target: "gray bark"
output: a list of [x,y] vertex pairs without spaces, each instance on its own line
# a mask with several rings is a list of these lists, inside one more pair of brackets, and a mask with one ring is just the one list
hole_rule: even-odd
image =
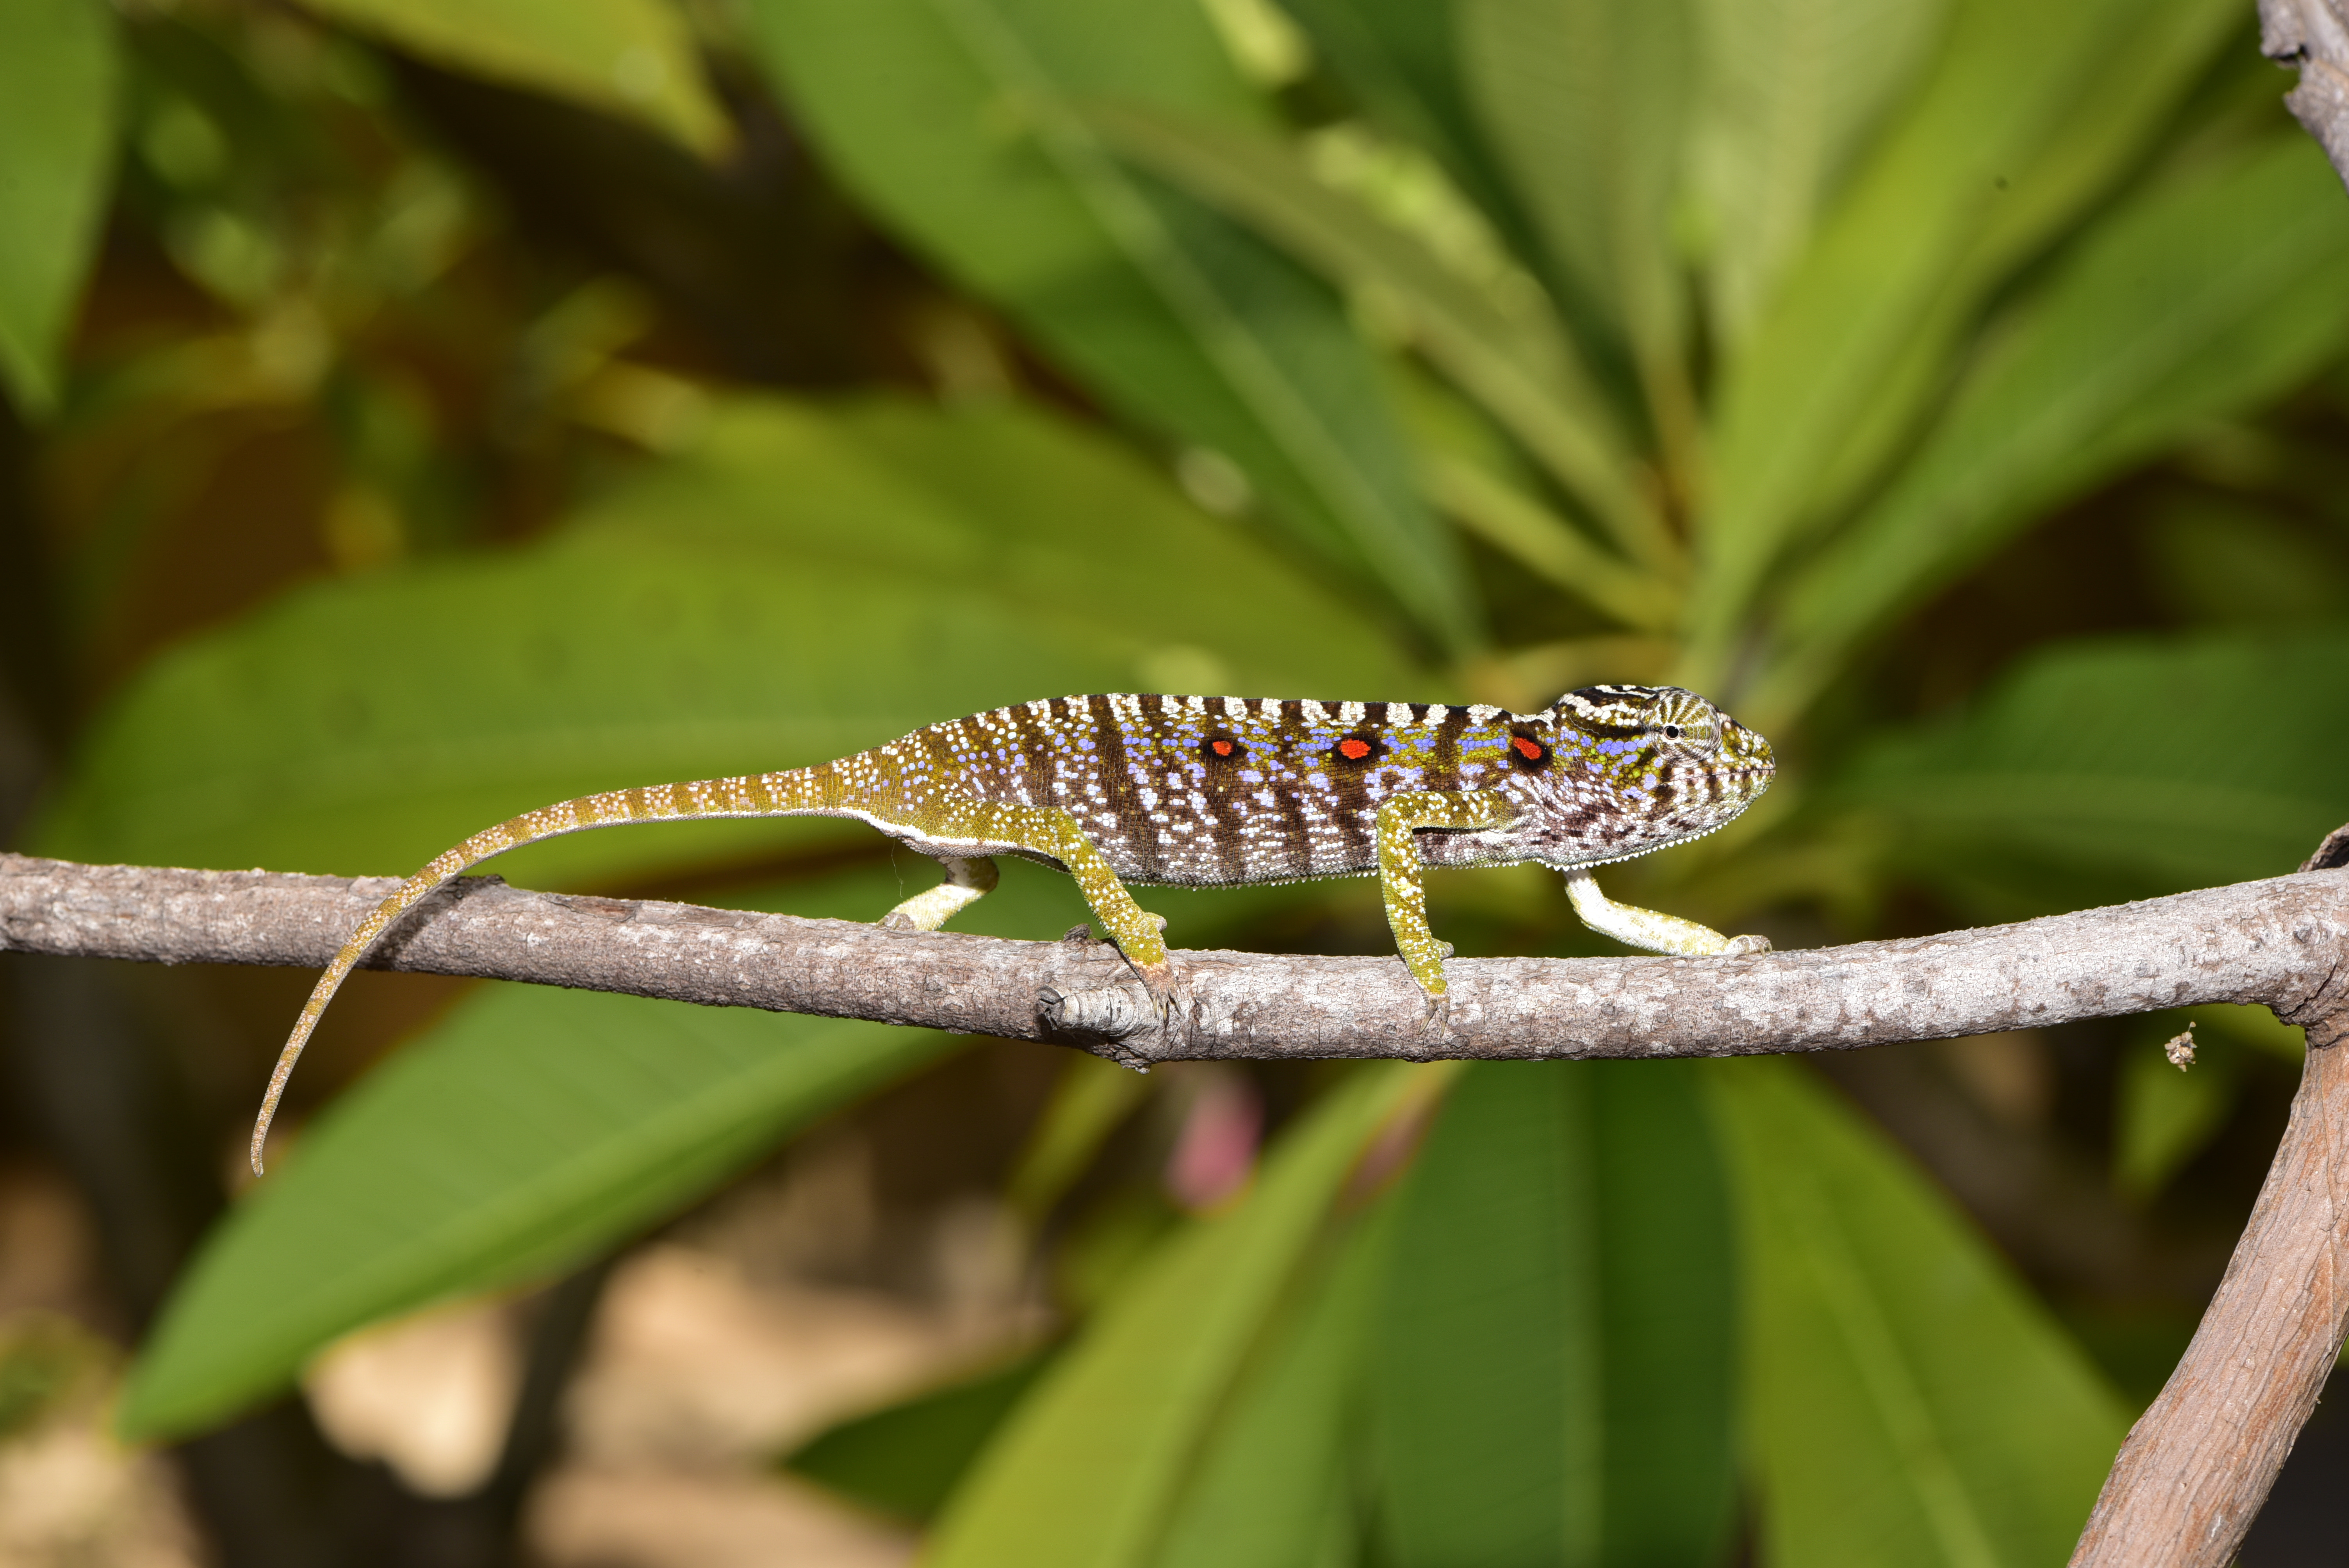
[[2299,84],[2285,98],[2286,106],[2325,150],[2335,168],[2349,183],[2349,5],[2343,0],[2260,0],[2262,52],[2272,60],[2299,68]]
[[[370,956],[369,967],[500,978],[725,1006],[826,1015],[1075,1045],[1136,1063],[1201,1057],[1547,1057],[1713,1056],[1858,1047],[2214,1002],[2261,1003],[2302,1024],[2335,1005],[2349,922],[2349,871],[2320,871],[2001,926],[1916,938],[1731,958],[1453,959],[1448,1018],[1437,1018],[1395,957],[1308,957],[1203,951],[1176,954],[1189,1004],[1164,1032],[1114,948],[1084,940],[1027,943],[670,903],[523,892],[494,878],[461,878],[409,913]],[[392,880],[93,866],[0,854],[0,948],[173,963],[207,962],[323,967],[362,914],[398,885]]]

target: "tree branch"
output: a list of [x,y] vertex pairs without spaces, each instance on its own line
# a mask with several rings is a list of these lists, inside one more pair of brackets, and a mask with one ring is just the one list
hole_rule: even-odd
[[[2308,1066],[2285,1138],[2227,1274],[2187,1355],[2121,1450],[2073,1563],[2218,1568],[2230,1560],[2333,1365],[2349,1310],[2349,829],[2343,829],[2296,874],[2007,925],[1912,939],[1742,957],[1453,960],[1448,1017],[1431,1021],[1420,991],[1394,958],[1300,957],[1194,951],[1176,955],[1190,1005],[1164,1034],[1115,950],[1082,938],[1022,943],[669,903],[524,892],[492,878],[460,878],[410,912],[376,951],[370,967],[521,980],[700,1003],[821,1014],[1074,1045],[1133,1065],[1192,1057],[1544,1057],[1713,1056],[1847,1048],[2209,1003],[2262,1004],[2312,1033]],[[325,965],[347,934],[396,881],[78,864],[0,854],[0,950],[154,961]]]
[[[2283,1138],[2224,1276],[2184,1357],[2123,1445],[2072,1560],[2073,1568],[2120,1568],[2167,1563],[2215,1568],[2232,1562],[2336,1363],[2349,1323],[2349,1007],[2335,1002],[2307,1009],[2308,1054]],[[2302,869],[2323,875],[2349,864],[2349,825],[2330,834]]]
[[[528,892],[492,878],[461,878],[413,910],[380,944],[368,966],[496,978],[1073,1044],[1136,1063],[1198,1057],[1547,1057],[1709,1056],[1845,1048],[2002,1030],[2211,1002],[2264,1003],[2295,1024],[2329,1012],[2349,978],[2339,974],[2349,931],[2349,872],[2323,871],[1939,936],[1734,958],[1453,959],[1448,1021],[1432,1021],[1420,989],[1394,960],[1187,951],[1177,955],[1191,1006],[1165,1036],[1114,948],[1085,940],[1027,943],[670,903]],[[0,854],[0,949],[153,961],[284,965],[316,969],[396,881],[78,864]]]

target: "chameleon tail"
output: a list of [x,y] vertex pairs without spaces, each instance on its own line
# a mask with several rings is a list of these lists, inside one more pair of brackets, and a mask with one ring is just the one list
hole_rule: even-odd
[[254,1171],[262,1173],[265,1139],[287,1081],[323,1013],[346,978],[398,918],[450,879],[488,859],[519,846],[587,829],[652,820],[831,813],[840,807],[840,792],[832,764],[812,768],[616,791],[574,799],[523,814],[474,835],[438,857],[405,882],[362,921],[319,978],[274,1066],[252,1136],[250,1152]]

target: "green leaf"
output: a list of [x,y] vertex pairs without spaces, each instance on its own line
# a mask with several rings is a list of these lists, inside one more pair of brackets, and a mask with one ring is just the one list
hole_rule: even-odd
[[1729,1214],[1712,1136],[1690,1070],[1677,1064],[1479,1064],[1463,1072],[1402,1192],[1372,1363],[1389,1550],[1399,1568],[1453,1563],[1709,1564],[1726,1542],[1733,1492],[1731,1404],[1732,1278]]
[[1252,235],[1176,192],[1129,173],[1070,105],[1071,97],[1111,98],[1244,124],[1258,112],[1194,0],[1142,0],[1112,8],[1059,5],[1048,0],[757,0],[751,21],[764,57],[835,170],[876,212],[974,289],[1009,309],[1049,353],[1133,419],[1185,446],[1206,449],[1236,464],[1299,538],[1378,583],[1454,652],[1476,642],[1475,613],[1454,541],[1420,505],[1371,361],[1330,292]]
[[2237,13],[2220,0],[2093,0],[2053,7],[2030,0],[1958,0],[1947,40],[1911,104],[1874,149],[1721,379],[1712,491],[1702,526],[1686,679],[1716,686],[1754,599],[1790,538],[1830,513],[1873,474],[1945,384],[1947,361],[1987,293],[2102,194],[2143,149]]
[[1691,178],[1704,232],[1708,292],[1716,329],[1727,344],[1742,343],[1783,272],[1806,248],[1819,212],[1844,176],[1863,139],[1910,85],[1944,22],[1949,0],[1699,0],[1696,9],[1703,66],[1691,138]]
[[1543,235],[1554,268],[1627,339],[1660,422],[1694,417],[1682,379],[1682,296],[1669,230],[1692,89],[1692,32],[1687,0],[1460,0],[1456,9],[1463,74],[1481,122]]
[[1459,67],[1453,5],[1420,0],[1287,0],[1286,9],[1295,15],[1371,122],[1389,137],[1424,150],[1505,235],[1521,256],[1537,254],[1517,199],[1497,167],[1468,99]]
[[1409,1102],[1439,1088],[1444,1077],[1397,1063],[1356,1069],[1271,1150],[1253,1189],[1235,1211],[1179,1232],[1098,1312],[953,1501],[931,1540],[928,1561],[939,1568],[1016,1563],[1026,1568],[1122,1568],[1151,1563],[1170,1525],[1169,1511],[1189,1477],[1199,1444],[1306,1261],[1365,1144]]
[[1049,1365],[1049,1353],[1038,1353],[955,1385],[833,1427],[788,1456],[785,1468],[864,1505],[912,1522],[926,1522],[937,1512],[966,1472]]
[[1640,572],[1597,547],[1539,500],[1475,461],[1437,453],[1424,459],[1425,485],[1431,499],[1447,514],[1486,542],[1624,625],[1649,631],[1669,631],[1676,624],[1681,599],[1670,583]]
[[1100,105],[1087,118],[1118,151],[1253,227],[1334,280],[1353,288],[1373,290],[1400,315],[1422,350],[1594,511],[1628,552],[1654,565],[1677,555],[1652,503],[1634,478],[1629,449],[1570,344],[1539,300],[1516,305],[1458,275],[1424,244],[1315,176],[1291,147],[1261,133],[1124,105]]
[[1099,1154],[1109,1135],[1130,1116],[1156,1084],[1148,1078],[1100,1058],[1079,1054],[1063,1065],[1052,1095],[1038,1119],[1005,1186],[1006,1201],[1030,1225],[1040,1225]]
[[720,150],[731,137],[730,123],[703,82],[698,48],[680,10],[665,0],[301,0],[308,8],[424,58],[465,72],[570,99],[647,122],[705,155]]
[[1758,1479],[1764,1561],[1816,1568],[1873,1568],[1878,1564],[1992,1568],[2062,1563],[2071,1549],[2128,1423],[2116,1398],[2046,1313],[1951,1209],[1884,1140],[1791,1064],[1759,1058],[1717,1064],[1709,1075],[1741,1214],[1749,1442]]
[[181,1278],[131,1373],[118,1421],[126,1436],[145,1441],[200,1430],[286,1387],[308,1357],[347,1330],[435,1300],[541,1278],[610,1245],[705,1193],[811,1119],[957,1047],[945,1035],[521,985],[484,988],[420,1040],[379,1068],[307,1130],[279,1173],[238,1205]]
[[2100,900],[2147,896],[2292,872],[2329,830],[2349,818],[2349,632],[2330,626],[2279,634],[2095,640],[2049,645],[2024,660],[1966,712],[1874,743],[1823,794],[1825,804],[1864,810],[1890,828],[1900,863],[1985,915],[2008,917]]
[[98,0],[17,0],[7,8],[6,46],[0,49],[0,383],[24,415],[38,418],[54,409],[61,390],[60,356],[98,233],[111,161],[119,67],[109,12]]
[[[773,400],[724,404],[698,450],[647,468],[568,528],[523,551],[436,561],[310,588],[162,656],[99,719],[35,836],[43,851],[81,860],[404,872],[483,824],[583,791],[814,762],[849,754],[926,724],[1044,695],[1158,687],[1166,670],[1238,694],[1407,696],[1425,686],[1356,615],[1235,528],[1204,516],[1115,448],[1034,411],[1007,405],[945,413],[887,401],[830,410]],[[519,852],[502,870],[558,883],[824,838],[832,824],[740,822],[574,835]]]
[[2188,182],[2158,189],[2102,222],[2044,290],[2019,307],[1994,350],[1971,370],[1929,441],[1880,499],[1799,578],[1787,598],[1785,665],[1763,683],[1755,715],[1791,713],[1831,676],[1858,640],[1993,550],[2033,517],[2150,455],[2199,422],[2243,410],[2283,391],[2328,360],[2349,335],[2349,214],[2323,151],[2299,133],[2275,138]]
[[1166,1542],[1153,1568],[1350,1568],[1360,1560],[1351,1472],[1361,1414],[1361,1386],[1371,1311],[1383,1265],[1391,1203],[1382,1203],[1370,1215],[1353,1222],[1319,1278],[1306,1284],[1230,1398],[1230,1410],[1207,1440],[1193,1483],[1173,1512]]

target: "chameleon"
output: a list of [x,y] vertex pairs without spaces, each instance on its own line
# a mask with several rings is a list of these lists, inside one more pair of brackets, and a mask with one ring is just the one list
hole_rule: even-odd
[[1591,868],[1694,839],[1724,826],[1766,790],[1775,769],[1770,745],[1692,691],[1606,684],[1572,690],[1535,714],[1481,706],[1112,694],[1039,700],[927,727],[864,752],[812,767],[592,794],[527,812],[476,834],[431,861],[363,919],[318,980],[275,1065],[250,1144],[258,1173],[268,1128],[296,1060],[337,988],[396,919],[451,877],[511,848],[592,828],[655,820],[813,815],[857,819],[942,863],[945,880],[897,904],[880,923],[901,930],[934,931],[998,884],[994,855],[1021,856],[1071,873],[1096,917],[1168,1021],[1180,998],[1160,919],[1137,905],[1127,885],[1236,886],[1377,874],[1399,955],[1435,1011],[1445,1006],[1448,945],[1433,936],[1426,915],[1423,867],[1541,863],[1566,872],[1571,905],[1587,925],[1635,947],[1683,955],[1730,955],[1766,950],[1764,937],[1727,937],[1692,921],[1610,901],[1598,888]]

